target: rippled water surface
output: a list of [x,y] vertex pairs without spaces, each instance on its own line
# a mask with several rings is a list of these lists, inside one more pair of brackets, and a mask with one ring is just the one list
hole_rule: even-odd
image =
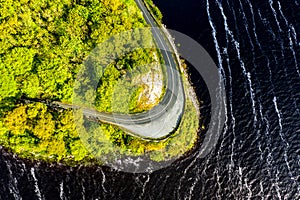
[[[109,168],[86,168],[82,167],[74,168],[59,166],[49,166],[43,163],[32,163],[17,159],[8,154],[3,149],[0,158],[0,199],[146,199],[300,199],[300,63],[300,1],[244,0],[184,0],[154,0],[164,15],[164,22],[168,28],[176,30],[186,34],[198,41],[211,55],[222,72],[227,93],[227,117],[225,126],[215,149],[206,158],[197,158],[198,153],[201,148],[201,144],[192,154],[169,167],[149,174],[132,174],[113,171]],[[191,69],[193,81],[196,85],[199,79],[198,74]],[[197,89],[200,97],[205,95],[205,91],[201,91],[200,82]],[[203,115],[210,115],[204,111]]]

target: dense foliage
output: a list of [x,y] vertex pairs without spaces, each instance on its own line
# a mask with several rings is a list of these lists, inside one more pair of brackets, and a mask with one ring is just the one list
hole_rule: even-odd
[[35,157],[50,160],[61,160],[69,157],[76,160],[80,160],[87,156],[88,153],[80,141],[73,118],[73,113],[70,109],[63,112],[57,112],[49,109],[45,104],[39,103],[31,103],[25,105],[21,104],[13,110],[6,113],[2,123],[5,125],[0,132],[0,140],[1,144],[11,147],[14,151],[14,152],[31,157]]
[[161,12],[160,11],[155,5],[152,0],[144,0],[144,3],[145,1],[147,7],[153,15],[154,15],[157,22],[158,23],[160,24],[162,20],[162,16],[163,17]]
[[89,52],[99,43],[105,40],[110,36],[122,31],[145,26],[145,23],[133,0],[124,2],[120,0],[84,0],[75,2],[71,0],[54,0],[28,1],[29,0],[18,1],[6,0],[1,2],[0,27],[0,71],[2,75],[0,78],[0,100],[10,97],[18,98],[23,95],[29,97],[53,99],[57,99],[70,102],[72,94],[73,81],[77,72],[81,66],[82,62]]
[[[93,157],[87,150],[81,141],[76,129],[74,116],[72,111],[55,109],[42,102],[37,102],[42,100],[72,103],[72,97],[75,80],[87,56],[96,45],[104,41],[111,36],[126,30],[147,26],[141,14],[133,0],[81,0],[77,1],[65,0],[43,0],[35,1],[23,0],[19,1],[3,0],[0,3],[0,144],[27,158],[39,158],[51,161],[75,161],[88,160]],[[195,108],[188,99],[184,119],[174,136],[162,142],[145,141],[126,134],[125,132],[109,124],[101,124],[93,129],[95,134],[105,134],[97,136],[103,145],[102,154],[115,150],[114,146],[119,147],[121,153],[129,155],[139,155],[149,151],[152,159],[158,160],[182,154],[191,148],[197,136],[198,120]],[[150,68],[140,68],[146,64],[156,62],[151,55],[155,53],[159,56],[156,50],[150,49],[146,50],[139,49],[129,53],[106,68],[98,86],[95,94],[87,90],[84,94],[85,98],[95,98],[97,110],[109,112],[113,109],[110,99],[121,99],[115,106],[118,112],[139,112],[150,108],[155,105],[142,105],[138,100],[139,95],[143,90],[142,86],[133,87],[133,83],[121,80],[123,95],[116,98],[112,95],[121,78],[130,71],[131,76],[137,76],[146,72]],[[130,99],[125,107],[121,100]],[[31,99],[30,103],[24,103],[23,99]],[[101,131],[96,132],[100,127]]]

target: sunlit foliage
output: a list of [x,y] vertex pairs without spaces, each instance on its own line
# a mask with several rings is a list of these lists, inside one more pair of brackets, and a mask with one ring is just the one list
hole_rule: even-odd
[[[19,1],[4,0],[0,1],[0,144],[11,149],[22,157],[40,159],[51,161],[81,162],[89,160],[93,157],[81,142],[75,122],[84,123],[83,119],[74,119],[72,110],[58,110],[38,101],[42,100],[72,103],[73,89],[77,87],[74,83],[79,71],[83,67],[83,62],[89,54],[97,45],[112,36],[123,31],[147,26],[140,11],[133,0],[41,0],[35,1],[23,0]],[[116,127],[106,124],[95,127],[94,134],[98,134],[97,128],[101,128],[103,135],[98,137],[97,145],[102,145],[101,156],[113,150],[111,144],[119,147],[121,153],[135,156],[151,151],[150,157],[154,160],[160,160],[181,154],[192,148],[198,127],[197,115],[194,107],[189,103],[186,109],[190,111],[184,117],[182,124],[174,136],[162,142],[145,141],[129,135]],[[153,62],[152,54],[153,50],[144,50],[140,49],[125,55],[107,68],[95,93],[88,90],[84,95],[85,99],[96,99],[96,107],[101,111],[112,111],[111,100],[116,82],[129,71],[134,75],[141,73],[145,70],[136,67]],[[123,98],[129,98],[129,104],[127,108],[119,106],[120,112],[124,112],[128,108],[130,112],[142,111],[151,107],[137,106],[137,97],[142,87],[131,87],[131,83],[127,83]],[[161,15],[158,9],[150,2],[153,12],[161,20]],[[30,103],[21,100],[31,99]]]

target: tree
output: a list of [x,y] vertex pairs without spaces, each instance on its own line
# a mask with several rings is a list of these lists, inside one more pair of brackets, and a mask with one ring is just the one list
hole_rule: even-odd
[[0,60],[0,101],[1,101],[5,98],[9,97],[13,97],[17,95],[18,93],[17,83],[14,76],[8,70]]

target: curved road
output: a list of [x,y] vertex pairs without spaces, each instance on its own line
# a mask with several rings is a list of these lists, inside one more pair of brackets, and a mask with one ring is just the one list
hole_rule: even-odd
[[[82,108],[83,114],[87,117],[95,119],[104,122],[116,125],[133,135],[146,139],[162,139],[166,137],[177,128],[181,120],[184,111],[185,103],[185,97],[179,67],[179,61],[173,55],[174,50],[170,40],[165,34],[161,28],[157,28],[158,25],[141,0],[135,0],[139,8],[143,13],[145,20],[152,28],[151,30],[156,44],[160,50],[166,67],[167,84],[166,88],[166,92],[161,102],[150,110],[141,113],[133,114],[105,113],[96,111],[97,110],[86,108]],[[58,102],[54,102],[59,106],[65,108],[78,108],[77,106],[65,104]]]

